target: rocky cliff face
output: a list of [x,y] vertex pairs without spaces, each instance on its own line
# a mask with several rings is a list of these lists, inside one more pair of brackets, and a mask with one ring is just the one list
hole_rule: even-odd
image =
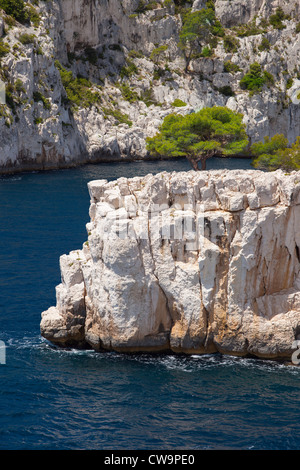
[[[35,9],[35,21],[23,26],[3,13],[0,25],[1,41],[1,79],[5,82],[8,92],[6,105],[0,105],[0,172],[61,167],[92,161],[146,158],[145,137],[155,134],[164,116],[172,112],[186,113],[198,110],[205,106],[224,105],[243,113],[251,143],[277,133],[284,133],[292,144],[300,133],[300,102],[294,99],[300,86],[299,56],[300,52],[299,1],[264,0],[246,1],[215,0],[214,4],[216,16],[223,25],[225,36],[218,39],[209,58],[199,55],[190,62],[189,72],[185,72],[185,60],[178,43],[182,20],[177,1],[103,0],[59,0],[55,2],[33,1],[31,7]],[[264,70],[272,74],[274,82],[253,95],[240,87],[240,80],[254,61],[259,62]],[[276,27],[269,20],[279,6],[284,10],[284,19]],[[205,0],[185,3],[194,12],[206,6]],[[177,108],[173,103],[179,98],[185,106]]]
[[88,240],[82,248],[60,258],[62,281],[56,289],[57,305],[42,313],[41,334],[50,341],[63,346],[90,347],[96,350],[137,351],[168,351],[188,353],[208,353],[217,352],[242,356],[250,354],[266,358],[290,357],[293,343],[300,332],[300,171],[287,175],[280,171],[268,174],[256,171],[220,171],[207,172],[165,173],[108,182],[104,180],[90,182],[88,186],[91,198],[90,213],[91,220],[87,225]]

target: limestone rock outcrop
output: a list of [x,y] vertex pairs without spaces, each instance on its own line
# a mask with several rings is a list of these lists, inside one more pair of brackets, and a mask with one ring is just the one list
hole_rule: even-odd
[[[195,54],[187,73],[184,56],[179,46],[179,36],[183,21],[177,1],[123,0],[62,0],[47,2],[33,0],[25,3],[36,9],[37,22],[31,25],[15,23],[0,11],[0,35],[4,45],[1,55],[0,79],[4,81],[9,93],[6,106],[0,104],[0,173],[66,167],[86,162],[143,159],[148,157],[145,141],[146,137],[154,135],[165,116],[173,112],[190,113],[207,106],[227,106],[244,114],[244,119],[251,144],[280,132],[285,134],[290,143],[294,143],[300,131],[300,107],[297,98],[299,91],[300,21],[299,0],[284,2],[277,0],[214,0],[215,13],[224,28],[224,37],[214,38],[213,49],[208,57],[204,54]],[[264,86],[259,93],[252,94],[241,88],[240,81],[255,61],[273,77],[273,84]],[[281,6],[285,16],[280,29],[270,25],[269,18]],[[206,7],[206,0],[196,0],[185,5],[195,11]],[[175,100],[181,100],[185,105],[179,108],[174,105]],[[71,72],[73,79],[72,86],[68,89],[67,83]],[[65,80],[61,77],[58,63],[64,68]],[[98,94],[99,100],[90,99]],[[292,86],[295,95],[289,94]]]
[[41,314],[41,334],[50,341],[61,346],[80,347],[127,352],[136,351],[168,351],[200,354],[217,352],[241,356],[252,355],[265,358],[290,357],[293,343],[300,333],[300,171],[286,175],[281,171],[266,173],[254,170],[236,171],[217,170],[204,172],[163,173],[108,182],[104,180],[93,181],[88,184],[91,199],[90,210],[90,221],[87,225],[88,240],[82,248],[60,257],[62,283],[56,287],[57,304]]

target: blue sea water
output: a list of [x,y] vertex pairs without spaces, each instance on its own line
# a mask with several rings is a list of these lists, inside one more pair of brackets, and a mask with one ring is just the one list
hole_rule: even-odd
[[[55,287],[60,281],[59,256],[82,246],[86,238],[85,225],[88,221],[89,196],[86,182],[95,179],[115,179],[121,176],[133,176],[162,171],[190,170],[186,160],[175,161],[88,165],[75,169],[40,173],[22,174],[0,178],[0,340],[6,344],[6,364],[0,365],[0,449],[15,450],[116,449],[146,450],[159,449],[230,449],[295,450],[300,448],[300,431],[299,368],[268,361],[213,355],[198,356],[150,355],[124,355],[116,353],[98,353],[91,351],[61,350],[53,347],[39,335],[40,312],[55,304]],[[216,159],[208,162],[210,167],[250,168],[249,160],[226,160]]]

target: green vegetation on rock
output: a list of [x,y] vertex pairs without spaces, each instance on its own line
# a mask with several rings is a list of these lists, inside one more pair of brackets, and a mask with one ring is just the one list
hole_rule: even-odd
[[128,84],[122,84],[118,86],[120,90],[123,98],[127,101],[131,103],[133,103],[139,100],[140,98],[137,92],[131,88]]
[[288,139],[282,134],[277,134],[270,139],[269,137],[265,137],[264,142],[260,142],[256,143],[251,146],[251,151],[254,156],[253,165],[256,168],[272,171],[279,169],[282,169],[286,171],[299,170],[300,168],[300,137],[298,137],[295,143],[289,147]]
[[25,45],[34,44],[36,39],[36,36],[33,34],[26,33],[22,33],[18,38],[21,43],[21,44]]
[[49,110],[51,109],[51,105],[48,99],[40,92],[34,92],[33,94],[33,98],[35,102],[39,102],[40,101],[42,102],[45,109]]
[[274,83],[274,79],[272,75],[267,71],[263,71],[261,65],[256,62],[252,64],[251,63],[249,72],[245,74],[243,78],[240,80],[240,84],[241,88],[247,90],[252,93],[259,92],[261,91],[264,85],[270,85]]
[[[0,7],[5,13],[11,17],[11,21],[15,20],[21,24],[25,24],[31,22],[35,28],[39,26],[40,20],[40,16],[35,8],[29,3],[22,0],[0,0]],[[6,21],[10,22],[7,17]]]
[[228,73],[232,73],[233,74],[239,72],[241,70],[239,66],[236,64],[230,61],[226,61],[224,64],[224,71]]
[[285,20],[290,18],[286,15],[281,7],[278,7],[275,14],[271,15],[269,20],[271,25],[276,29],[281,30],[285,28],[287,27],[283,24],[284,19]]
[[21,0],[0,0],[0,8],[4,10],[6,14],[11,16],[16,20],[21,23],[25,23],[29,18],[28,11],[27,13],[25,1]]
[[68,100],[71,104],[85,108],[90,107],[101,102],[101,97],[99,91],[92,91],[93,84],[89,80],[82,77],[74,77],[72,71],[69,71],[62,66],[59,61],[55,61],[55,64],[60,73],[61,79],[67,95]]
[[154,1],[152,0],[148,3],[147,4],[144,0],[140,0],[138,5],[135,11],[137,15],[138,14],[143,14],[147,12],[156,8],[158,4],[158,2],[154,0]]
[[10,51],[9,45],[6,42],[5,44],[1,38],[0,40],[0,59],[9,53]]
[[162,45],[156,48],[151,52],[150,59],[151,60],[157,64],[160,60],[164,53],[167,51],[168,47],[167,45]]
[[138,74],[138,69],[134,62],[128,58],[126,60],[126,65],[125,65],[121,68],[120,75],[121,78],[129,78],[133,75]]
[[239,41],[236,37],[232,36],[225,36],[224,39],[224,47],[225,51],[229,53],[233,53],[237,52],[239,45]]
[[264,51],[269,51],[271,49],[271,45],[269,41],[266,37],[264,37],[261,42],[261,43],[258,47],[259,51],[263,52]]
[[106,118],[109,116],[112,116],[116,121],[116,125],[122,124],[126,124],[130,127],[131,127],[133,123],[132,122],[129,118],[127,114],[123,113],[120,111],[111,107],[103,107],[102,109]]
[[267,32],[267,29],[268,23],[264,20],[263,19],[258,27],[254,18],[251,22],[237,26],[236,25],[233,29],[238,37],[248,37],[257,35],[262,34]]
[[177,98],[177,99],[174,100],[172,104],[172,106],[177,107],[184,107],[188,105],[183,101],[182,100]]

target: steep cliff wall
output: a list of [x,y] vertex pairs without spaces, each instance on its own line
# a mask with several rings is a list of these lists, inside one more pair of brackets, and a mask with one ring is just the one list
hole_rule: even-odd
[[211,353],[216,351],[237,355],[253,354],[259,357],[274,358],[290,356],[293,342],[300,333],[300,171],[287,175],[280,171],[269,174],[256,171],[224,171],[164,173],[108,182],[104,180],[90,182],[88,186],[91,198],[90,213],[91,221],[87,224],[88,240],[81,250],[76,250],[60,258],[62,282],[56,289],[57,305],[42,313],[41,332],[46,339],[63,346],[91,347],[97,350],[136,351],[159,351],[168,350],[187,353]]
[[[0,172],[68,166],[88,161],[146,158],[145,137],[155,134],[164,116],[172,112],[186,113],[198,110],[205,106],[224,105],[243,113],[251,142],[262,140],[265,136],[283,132],[292,144],[300,132],[300,105],[290,97],[300,88],[299,58],[300,53],[299,2],[295,0],[290,2],[258,0],[252,2],[244,1],[215,0],[215,12],[224,27],[224,37],[219,37],[209,58],[199,55],[192,60],[187,74],[185,60],[178,43],[182,20],[177,2],[160,0],[156,2],[145,0],[143,9],[139,0],[60,0],[56,2],[33,2],[38,18],[34,23],[23,25],[2,14],[0,33],[6,50],[1,50],[1,78],[5,83],[9,93],[6,105],[0,105]],[[256,60],[264,70],[272,74],[274,82],[253,95],[240,87],[240,80]],[[279,28],[270,23],[271,15],[275,13],[278,6],[282,6],[285,16]],[[206,6],[206,0],[196,0],[185,4],[194,12]],[[173,105],[175,99],[181,99],[186,105],[178,109]]]

